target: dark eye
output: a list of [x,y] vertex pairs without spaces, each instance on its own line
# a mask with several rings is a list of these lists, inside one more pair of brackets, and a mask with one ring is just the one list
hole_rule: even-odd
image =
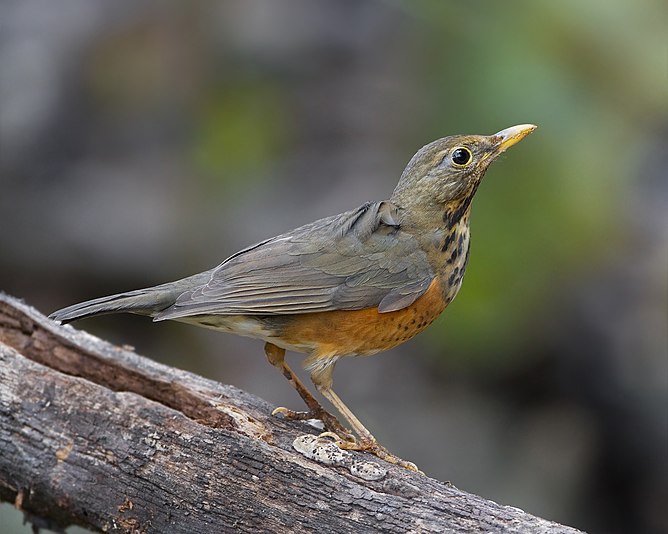
[[454,163],[462,166],[467,164],[471,161],[472,155],[469,149],[462,147],[460,147],[455,149],[452,153],[451,158]]

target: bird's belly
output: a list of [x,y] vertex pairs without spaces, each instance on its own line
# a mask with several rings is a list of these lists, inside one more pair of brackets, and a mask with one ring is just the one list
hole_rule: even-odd
[[311,358],[326,357],[338,357],[350,355],[371,355],[394,347],[410,339],[430,325],[446,307],[438,279],[435,279],[425,293],[411,305],[403,309],[391,312],[380,313],[377,308],[369,308],[358,310],[341,310],[289,316],[279,331],[280,345],[286,348],[303,347],[302,352],[311,352]]

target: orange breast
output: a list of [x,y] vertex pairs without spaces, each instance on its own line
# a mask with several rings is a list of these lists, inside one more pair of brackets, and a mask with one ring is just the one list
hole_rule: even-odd
[[304,352],[312,352],[314,356],[335,357],[350,355],[368,355],[392,348],[410,339],[423,330],[437,318],[446,306],[438,278],[435,278],[425,293],[406,309],[380,314],[376,308],[372,308],[350,311],[336,311],[297,315],[283,328],[279,337],[284,344]]

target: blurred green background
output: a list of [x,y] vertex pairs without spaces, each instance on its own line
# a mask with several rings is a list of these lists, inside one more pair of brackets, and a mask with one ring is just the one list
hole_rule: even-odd
[[[425,334],[379,357],[342,361],[335,372],[335,390],[388,449],[416,463],[428,474],[490,499],[593,532],[646,533],[668,531],[668,150],[668,4],[664,1],[563,0],[559,2],[268,0],[205,2],[3,0],[0,11],[0,288],[47,312],[81,300],[176,279],[209,268],[242,247],[307,222],[389,196],[406,162],[421,145],[453,133],[492,133],[517,123],[534,122],[540,128],[491,167],[473,205],[471,258],[465,282],[457,299]],[[243,388],[279,405],[301,407],[291,387],[266,363],[260,342],[176,324],[152,324],[144,318],[112,316],[76,324],[113,342],[133,344],[139,353]],[[1,532],[29,532],[7,504],[0,506]]]

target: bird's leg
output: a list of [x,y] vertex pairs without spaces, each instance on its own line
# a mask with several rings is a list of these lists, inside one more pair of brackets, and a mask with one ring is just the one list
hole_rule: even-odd
[[384,460],[416,472],[420,472],[416,465],[412,462],[406,461],[392,454],[384,447],[379,444],[375,438],[344,403],[332,389],[332,375],[334,366],[333,364],[325,368],[311,373],[311,378],[319,392],[331,402],[350,425],[355,433],[359,436],[359,439],[340,439],[336,441],[337,445],[343,449],[363,451],[369,452]]
[[306,387],[288,365],[285,361],[285,349],[279,347],[271,343],[267,342],[265,345],[265,353],[270,363],[279,370],[284,377],[289,381],[304,401],[308,408],[308,411],[302,412],[294,411],[284,407],[278,407],[272,413],[272,415],[281,414],[287,418],[293,420],[300,420],[317,419],[322,421],[327,430],[334,433],[344,439],[351,439],[353,435],[340,423],[336,417],[325,410],[314,396],[310,393]]

